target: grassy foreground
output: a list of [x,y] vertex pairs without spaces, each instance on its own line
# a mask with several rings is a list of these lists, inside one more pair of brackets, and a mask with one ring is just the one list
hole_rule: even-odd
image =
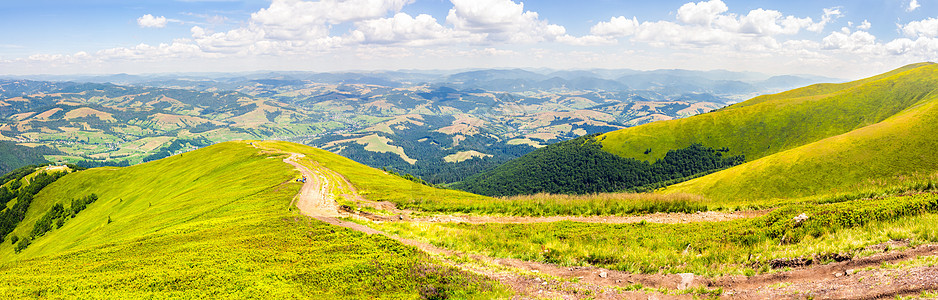
[[[700,275],[751,274],[768,271],[770,259],[833,253],[855,253],[864,247],[893,239],[910,239],[915,243],[938,243],[938,229],[934,225],[938,220],[938,194],[928,193],[915,195],[847,201],[829,204],[788,205],[762,217],[722,222],[710,222],[683,224],[607,224],[567,222],[518,224],[390,223],[378,225],[383,230],[465,252],[566,265],[591,265],[638,273],[675,273],[690,272]],[[799,223],[793,219],[803,212],[809,218]]]
[[[542,194],[535,195],[500,198],[487,197],[462,191],[437,188],[424,185],[372,168],[324,150],[288,142],[274,141],[253,142],[260,148],[302,154],[322,166],[342,175],[355,187],[360,195],[372,201],[389,201],[395,203],[399,208],[412,209],[428,212],[512,215],[516,216],[597,215],[623,215],[662,212],[688,212],[703,211],[708,209],[702,197],[681,194],[671,195],[647,194],[599,194],[575,196]],[[308,165],[312,170],[319,166]]]
[[93,193],[101,197],[63,225],[35,239],[29,247],[17,254],[9,242],[0,245],[0,296],[7,298],[63,297],[106,298],[182,297],[187,298],[413,298],[445,296],[463,298],[490,298],[506,295],[504,287],[487,279],[439,264],[419,250],[380,236],[368,235],[310,220],[290,210],[289,204],[301,185],[292,181],[298,174],[279,157],[269,158],[244,142],[228,142],[133,167],[92,169],[71,174],[55,182],[37,194],[26,218],[12,234],[25,235],[37,220],[57,202],[69,207],[71,199]]

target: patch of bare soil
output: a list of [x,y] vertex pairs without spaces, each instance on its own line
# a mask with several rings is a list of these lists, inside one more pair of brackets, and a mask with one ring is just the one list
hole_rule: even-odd
[[646,222],[653,223],[670,223],[718,222],[759,216],[766,213],[765,211],[750,211],[728,212],[709,211],[693,213],[659,213],[631,216],[558,216],[536,217],[514,216],[463,216],[441,215],[415,218],[408,221],[429,222],[457,222],[477,224],[486,223],[535,223],[564,221],[615,224]]
[[[391,212],[390,216],[362,212],[360,208],[337,206],[327,188],[329,181],[294,161],[299,156],[295,154],[283,160],[301,171],[307,179],[296,202],[302,213],[316,220],[369,234],[379,234],[437,256],[444,263],[498,280],[515,290],[517,299],[551,298],[557,299],[691,299],[691,295],[669,295],[654,291],[633,290],[637,285],[648,288],[678,290],[696,287],[724,288],[724,297],[739,299],[873,299],[915,294],[925,291],[938,290],[938,267],[923,266],[892,269],[874,268],[888,262],[893,263],[930,255],[938,255],[938,245],[919,246],[903,250],[892,250],[909,246],[907,241],[893,241],[869,247],[864,250],[883,252],[869,257],[855,258],[848,254],[830,254],[807,258],[780,259],[768,262],[775,268],[795,268],[790,271],[752,276],[729,276],[717,278],[706,278],[692,274],[636,274],[594,267],[566,267],[550,264],[459,253],[419,241],[401,238],[357,223],[341,220],[337,216],[346,216],[382,221],[460,222],[473,223],[525,223],[567,221],[613,223],[653,222],[660,223],[680,223],[729,220],[762,215],[766,211],[725,213],[719,212],[704,212],[692,214],[656,214],[641,216],[603,217],[574,217],[570,216],[544,217],[439,216],[411,218],[411,211],[397,209],[393,203],[369,201],[360,197],[349,182],[345,182],[354,195],[347,195],[346,199],[357,199],[357,204]],[[818,261],[835,261],[828,264],[819,264]]]
[[[748,278],[744,276],[731,276],[715,279],[707,285],[723,287],[726,291],[725,295],[743,299],[802,299],[808,297],[818,299],[873,299],[903,295],[915,294],[925,291],[938,290],[938,267],[917,267],[897,269],[875,269],[884,263],[894,263],[912,259],[922,256],[938,255],[938,245],[924,245],[903,250],[897,250],[881,253],[867,257],[852,259],[823,265],[815,264],[797,268],[791,271],[753,276]],[[866,248],[869,250],[894,249],[903,245],[903,241],[894,241]]]

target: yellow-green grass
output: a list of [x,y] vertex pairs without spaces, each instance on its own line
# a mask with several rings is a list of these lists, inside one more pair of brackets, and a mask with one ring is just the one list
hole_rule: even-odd
[[[750,274],[770,271],[768,261],[772,259],[847,252],[861,255],[863,247],[894,239],[910,239],[913,244],[938,242],[938,229],[933,224],[938,221],[938,194],[921,194],[917,195],[852,201],[834,204],[788,206],[763,217],[722,222],[708,222],[685,224],[656,224],[650,223],[608,224],[564,222],[523,224],[387,223],[375,225],[383,230],[443,247],[464,252],[568,265],[591,265],[632,272],[653,273],[670,273],[691,272],[701,275]],[[792,219],[805,212],[809,219],[800,224]]]
[[461,191],[436,188],[417,183],[364,165],[327,151],[294,143],[277,141],[253,142],[260,147],[279,151],[303,154],[327,168],[343,175],[356,187],[360,195],[370,200],[377,201],[391,201],[404,208],[421,208],[432,210],[429,206],[420,206],[424,203],[437,203],[447,205],[467,205],[479,200],[491,199],[487,197]]
[[[277,141],[263,141],[253,143],[263,149],[304,154],[306,159],[314,160],[324,167],[343,175],[358,191],[359,195],[373,201],[389,201],[395,203],[398,207],[433,212],[530,216],[579,215],[619,215],[661,212],[691,212],[707,210],[706,199],[698,196],[681,194],[673,195],[639,194],[618,193],[575,196],[542,194],[504,198],[493,198],[456,190],[443,189],[424,185],[361,164],[327,151],[293,143]],[[309,165],[312,170],[317,167]]]
[[99,168],[73,173],[60,179],[38,193],[24,220],[12,234],[25,238],[37,219],[55,203],[63,203],[68,207],[71,199],[94,193],[100,198],[60,227],[35,239],[22,253],[14,253],[9,242],[0,245],[0,298],[50,297],[115,298],[169,297],[198,298],[416,298],[440,293],[455,297],[496,297],[505,293],[505,288],[486,279],[438,264],[417,249],[380,236],[368,235],[310,220],[290,210],[290,203],[302,185],[292,180],[298,173],[282,161],[283,155],[262,154],[245,142],[227,142],[164,159],[127,168]]
[[925,101],[881,122],[762,158],[705,176],[670,186],[664,192],[679,192],[705,195],[719,202],[749,203],[782,198],[796,198],[824,194],[848,193],[863,190],[869,182],[895,183],[912,178],[926,177],[938,170],[938,160],[933,159],[938,145],[938,93],[925,97]]
[[656,122],[606,133],[600,137],[604,150],[620,156],[652,161],[662,158],[668,150],[685,148],[696,142],[714,149],[729,147],[729,155],[744,154],[749,161],[877,123],[921,102],[921,100],[938,89],[938,65],[927,63],[907,66],[892,72],[860,81],[836,85],[812,86],[779,94],[761,97],[714,112],[676,120]]

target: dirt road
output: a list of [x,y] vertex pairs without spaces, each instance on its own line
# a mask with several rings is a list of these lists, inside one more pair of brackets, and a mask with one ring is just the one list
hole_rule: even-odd
[[334,200],[334,196],[329,193],[329,182],[322,176],[299,163],[295,160],[304,157],[302,154],[291,153],[291,155],[283,161],[297,168],[303,175],[306,181],[297,196],[296,205],[304,215],[315,217],[339,217],[338,206]]
[[[801,266],[789,271],[753,276],[732,276],[710,278],[689,274],[636,274],[594,267],[565,267],[549,264],[461,253],[419,241],[403,238],[338,218],[343,216],[364,219],[364,213],[340,211],[329,186],[346,184],[356,194],[350,182],[329,182],[320,170],[313,170],[301,163],[303,155],[292,153],[284,162],[294,166],[307,180],[294,202],[303,214],[319,221],[369,234],[379,234],[419,249],[434,256],[443,263],[495,279],[512,288],[520,299],[543,298],[574,299],[588,298],[603,299],[691,299],[691,295],[668,295],[655,290],[629,291],[630,287],[640,284],[643,288],[677,290],[698,287],[712,289],[723,288],[723,297],[745,299],[870,299],[890,297],[896,295],[913,295],[926,291],[938,290],[938,267],[925,265],[907,268],[876,268],[886,263],[896,263],[910,260],[923,256],[938,256],[938,245],[926,245],[903,250],[886,252],[865,258],[851,259],[830,264]],[[506,223],[522,223],[567,221],[610,223],[627,223],[643,221],[661,223],[680,223],[710,221],[723,221],[760,215],[766,212],[704,212],[693,214],[655,214],[640,216],[602,217],[509,217],[440,215],[410,219],[410,211],[396,209],[392,203],[369,201],[357,195],[347,195],[365,205],[372,206],[399,215],[394,217],[382,216],[380,221],[429,222]]]

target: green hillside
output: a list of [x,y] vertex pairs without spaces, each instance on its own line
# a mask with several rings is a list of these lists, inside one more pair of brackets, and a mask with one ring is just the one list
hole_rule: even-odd
[[[600,136],[605,151],[625,157],[630,157],[642,160],[652,160],[663,157],[667,150],[684,148],[696,142],[714,148],[728,147],[731,155],[741,154],[752,160],[793,148],[880,122],[918,103],[938,88],[938,65],[929,63],[908,66],[880,76],[849,83],[834,85],[811,86],[780,94],[757,98],[713,112],[683,119],[651,123],[646,125],[611,132]],[[653,150],[645,155],[647,149]]]
[[47,162],[43,155],[61,154],[60,152],[48,147],[43,146],[31,147],[18,145],[14,142],[10,141],[0,141],[0,174],[5,174],[16,169],[27,165],[38,164]]
[[498,196],[541,193],[578,194],[612,192],[625,190],[648,189],[666,185],[669,182],[683,180],[690,177],[739,164],[744,161],[744,157],[734,156],[724,156],[721,151],[695,144],[682,149],[668,151],[665,157],[652,163],[617,156],[602,150],[594,134],[550,145],[482,174],[473,176],[464,181],[453,185],[453,187],[480,194]]
[[923,103],[908,109],[879,123],[769,156],[723,171],[668,187],[667,192],[684,192],[706,195],[715,199],[724,199],[744,202],[760,199],[803,197],[822,193],[848,193],[860,191],[866,188],[885,186],[931,177],[938,172],[938,161],[933,158],[938,145],[938,93],[928,95]]
[[[728,166],[719,164],[693,170],[698,172],[652,181],[652,188],[696,178],[668,189],[702,195],[717,200],[733,200],[740,203],[755,199],[803,197],[808,195],[858,191],[874,181],[883,184],[897,184],[901,179],[932,174],[937,170],[926,154],[936,148],[933,138],[934,127],[930,108],[938,95],[938,64],[922,63],[908,66],[880,75],[844,84],[820,84],[772,95],[761,96],[717,111],[677,120],[656,122],[599,135],[596,139],[601,145],[601,150],[619,157],[650,162],[665,160],[670,153],[696,145],[721,150],[724,157],[742,156],[749,162],[708,176],[701,176]],[[515,194],[546,191],[569,193],[598,192],[578,187],[579,181],[566,179],[565,175],[534,161],[549,161],[556,166],[578,166],[577,159],[566,158],[561,154],[538,158],[536,152],[456,186],[477,193],[493,185],[477,178],[499,178],[499,174],[537,174],[567,189],[508,191]],[[513,176],[510,185],[531,186],[533,181],[527,176]],[[598,173],[579,168],[581,176],[591,177]],[[620,186],[610,185],[617,191],[629,190]],[[643,175],[646,179],[655,176]]]
[[[96,168],[70,174],[54,182],[36,195],[24,219],[0,247],[0,295],[6,298],[39,297],[200,297],[349,298],[418,298],[428,291],[444,292],[450,296],[469,295],[480,292],[501,293],[504,289],[476,276],[439,264],[417,249],[377,235],[368,235],[301,217],[289,204],[302,185],[293,181],[299,173],[282,161],[284,154],[259,151],[246,142],[227,142],[152,162],[125,168]],[[58,203],[71,210],[72,200],[96,194],[99,198],[73,217],[65,217],[62,225],[34,238],[28,247],[16,254],[10,237],[27,238],[39,219]],[[338,155],[323,154],[337,160]]]

